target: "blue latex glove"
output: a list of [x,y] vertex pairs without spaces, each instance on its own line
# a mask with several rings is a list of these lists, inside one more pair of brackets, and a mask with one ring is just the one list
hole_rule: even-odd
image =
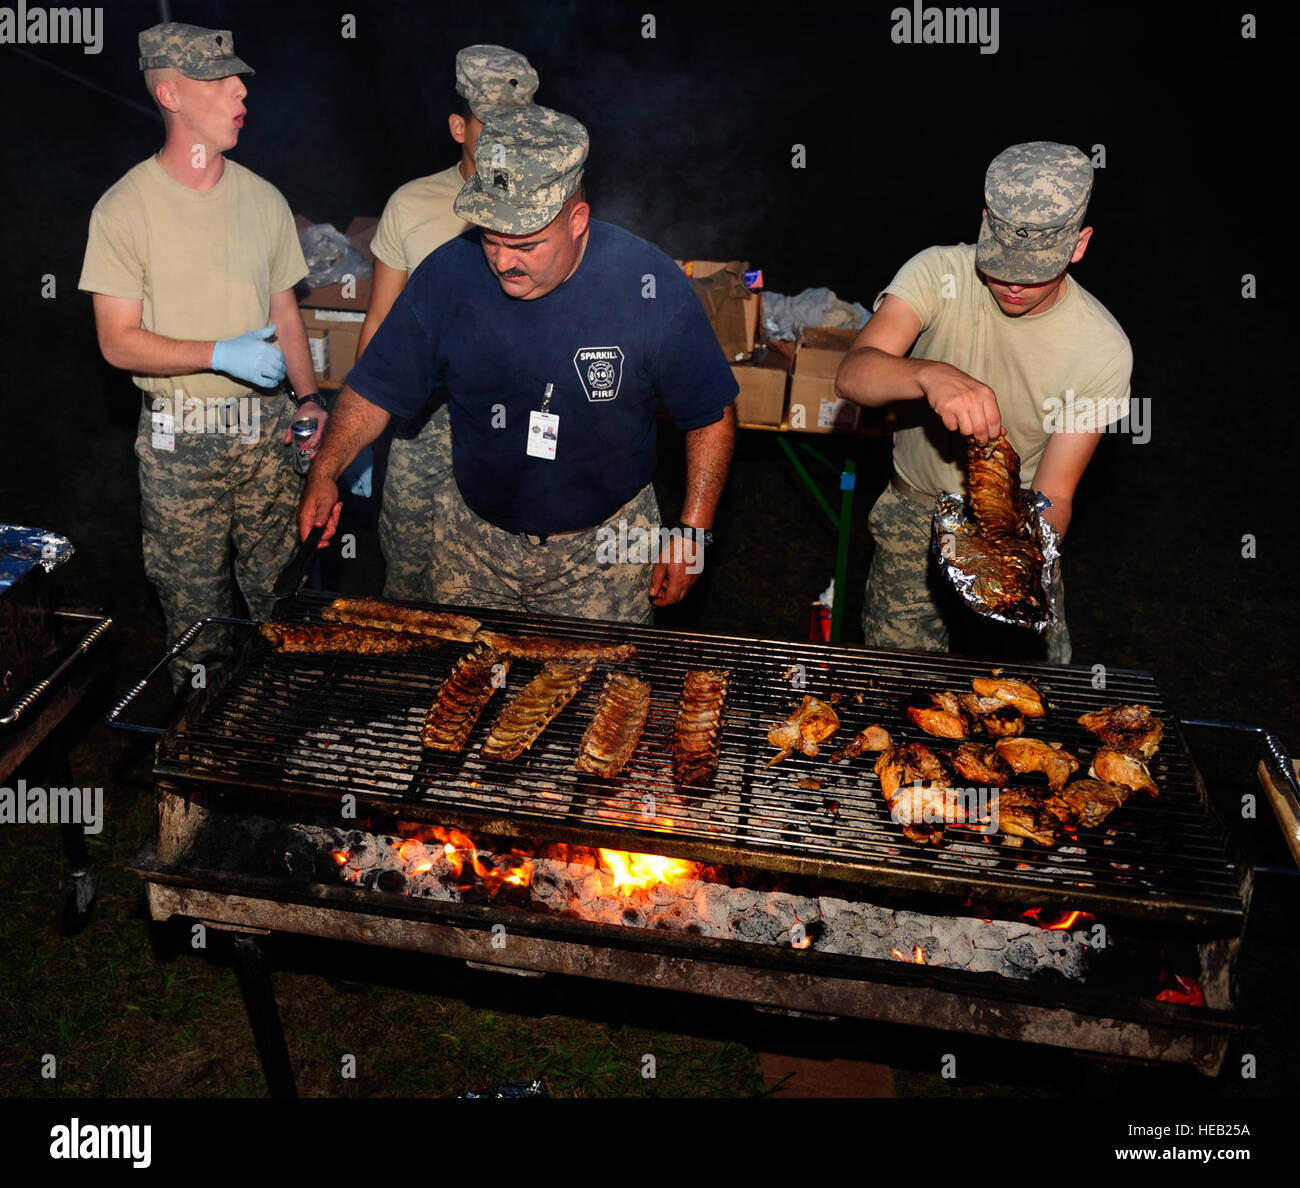
[[272,324],[257,331],[252,331],[231,339],[215,342],[210,367],[260,388],[274,388],[287,373],[287,363],[280,349],[267,341],[276,333],[276,326]]
[[347,486],[353,495],[369,498],[373,495],[373,452],[371,446],[366,446],[356,459],[344,472],[341,479],[342,484]]

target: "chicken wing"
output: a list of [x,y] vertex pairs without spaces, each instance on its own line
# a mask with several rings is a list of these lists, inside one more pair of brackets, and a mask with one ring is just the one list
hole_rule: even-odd
[[780,752],[765,766],[770,767],[789,756],[796,749],[809,756],[817,755],[821,744],[839,729],[839,717],[831,706],[815,698],[805,695],[801,704],[787,719],[771,728],[768,734],[768,741]]

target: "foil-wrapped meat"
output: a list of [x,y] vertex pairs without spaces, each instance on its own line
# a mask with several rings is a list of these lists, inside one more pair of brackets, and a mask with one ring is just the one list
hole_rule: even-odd
[[1052,620],[1046,576],[1056,555],[1055,535],[1043,523],[1036,505],[1020,488],[1020,458],[1004,435],[983,446],[970,437],[967,448],[969,497],[965,507],[955,495],[942,495],[937,503],[934,522],[934,542],[941,570],[951,580],[967,605],[977,612],[1001,621],[1043,630]]

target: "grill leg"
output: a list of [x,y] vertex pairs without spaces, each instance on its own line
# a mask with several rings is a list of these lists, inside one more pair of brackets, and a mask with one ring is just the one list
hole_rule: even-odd
[[235,966],[269,1093],[272,1098],[294,1098],[298,1096],[273,988],[263,949],[256,935],[241,934],[234,937]]

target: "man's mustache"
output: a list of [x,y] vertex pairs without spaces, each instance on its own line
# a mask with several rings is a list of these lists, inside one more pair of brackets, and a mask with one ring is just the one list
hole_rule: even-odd
[[516,279],[526,277],[527,273],[518,269],[512,269],[497,274],[502,278]]

